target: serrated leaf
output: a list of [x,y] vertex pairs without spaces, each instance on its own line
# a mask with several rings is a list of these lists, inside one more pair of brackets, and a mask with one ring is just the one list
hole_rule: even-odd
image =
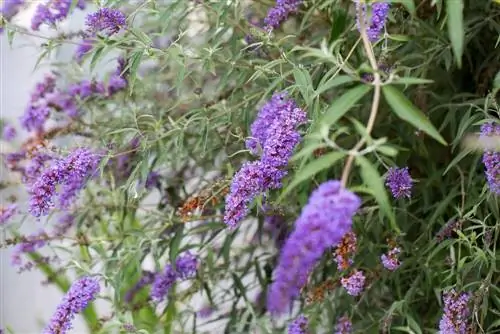
[[451,43],[452,49],[456,59],[457,65],[459,68],[461,67],[463,50],[464,50],[464,41],[465,37],[463,21],[463,0],[446,0],[447,21],[448,33]]
[[365,95],[370,91],[372,86],[366,85],[358,85],[345,93],[336,99],[325,112],[321,119],[320,124],[323,124],[327,126],[331,126],[333,124],[341,118]]
[[335,162],[343,157],[345,153],[339,152],[331,152],[313,161],[307,165],[297,173],[290,184],[286,188],[281,195],[278,201],[280,201],[292,190],[298,185],[304,181],[310,179],[319,172],[327,168],[332,166]]
[[361,175],[364,183],[372,190],[373,195],[375,199],[379,205],[380,209],[390,221],[391,225],[395,231],[399,232],[399,228],[397,226],[395,216],[392,208],[390,204],[388,195],[385,188],[383,180],[381,176],[376,169],[369,160],[362,156],[356,157],[356,162],[360,167],[361,171]]
[[443,145],[447,145],[447,143],[437,130],[425,115],[406,98],[401,91],[391,86],[384,86],[382,89],[385,98],[392,109],[397,116],[416,127],[418,129],[423,131]]

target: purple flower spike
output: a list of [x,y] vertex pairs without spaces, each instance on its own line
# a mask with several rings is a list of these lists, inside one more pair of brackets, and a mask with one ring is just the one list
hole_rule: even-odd
[[363,292],[365,284],[366,279],[364,274],[362,271],[356,270],[355,269],[354,273],[347,277],[342,277],[341,282],[342,286],[346,289],[347,293],[352,296],[357,296],[361,294]]
[[386,269],[390,271],[394,271],[398,268],[400,267],[401,263],[398,257],[401,251],[400,248],[396,247],[394,248],[393,248],[386,254],[381,255],[381,260],[383,265]]
[[292,14],[297,13],[300,6],[303,2],[303,0],[277,0],[274,7],[270,8],[264,21],[266,30],[271,31],[277,28]]
[[124,14],[118,10],[109,8],[100,8],[97,12],[87,15],[86,20],[86,25],[90,33],[94,34],[100,32],[105,35],[110,36],[120,31],[124,27],[126,26],[126,18]]
[[337,323],[335,327],[335,334],[348,334],[352,333],[352,324],[348,317],[345,315],[344,315],[337,320]]
[[359,16],[359,6],[362,6],[363,19],[365,28],[367,32],[368,37],[371,42],[376,42],[379,38],[383,30],[389,13],[390,7],[389,3],[380,1],[371,4],[371,13],[370,22],[367,21],[366,14],[366,4],[360,4],[358,1],[356,4],[357,22],[358,30],[361,30],[361,19]]
[[444,294],[443,298],[444,306],[444,313],[439,324],[439,334],[466,334],[470,315],[470,310],[468,305],[471,297],[469,293],[457,293],[454,289]]
[[311,194],[308,204],[304,207],[300,216],[295,223],[295,228],[286,242],[282,249],[275,275],[274,281],[269,290],[267,306],[271,313],[278,314],[285,312],[292,302],[299,294],[315,264],[322,256],[325,250],[337,245],[345,234],[351,229],[353,216],[362,203],[358,196],[346,189],[342,188],[339,181],[329,181],[322,184]]
[[11,204],[6,207],[0,206],[0,225],[2,225],[6,223],[16,212],[17,210],[17,205],[15,204]]
[[84,39],[77,47],[75,52],[75,56],[74,56],[77,62],[81,62],[86,54],[92,50],[94,41],[91,39]]
[[386,179],[386,186],[388,186],[393,194],[394,198],[399,199],[404,197],[411,198],[411,192],[413,181],[409,173],[408,167],[402,168],[393,168],[391,167],[388,171]]
[[3,131],[2,135],[4,140],[7,141],[11,141],[15,138],[17,134],[17,130],[11,125],[8,124],[3,127]]
[[150,295],[151,299],[156,302],[160,302],[165,299],[172,285],[178,280],[184,280],[195,277],[198,266],[198,260],[195,256],[188,252],[187,252],[177,258],[176,263],[176,268],[174,269],[172,265],[168,264],[161,273],[156,275],[152,284]]
[[100,291],[100,285],[96,278],[88,277],[83,277],[73,283],[55,312],[46,328],[44,329],[43,334],[66,334],[72,327],[72,321],[75,315],[85,310],[89,303],[96,299],[97,296]]
[[[486,170],[485,172],[487,181],[491,192],[497,195],[500,195],[500,152],[486,151],[485,150],[482,161],[484,165]],[[480,138],[492,137],[495,136],[500,137],[500,124],[487,123],[482,125]]]
[[307,334],[308,320],[304,315],[301,315],[295,319],[288,327],[288,334]]
[[[68,16],[73,0],[54,0],[50,1],[42,1],[42,3],[38,5],[36,9],[35,14],[32,19],[31,26],[33,30],[39,30],[42,24],[53,25],[60,21],[64,20]],[[80,9],[85,9],[85,0],[78,0],[76,7]]]

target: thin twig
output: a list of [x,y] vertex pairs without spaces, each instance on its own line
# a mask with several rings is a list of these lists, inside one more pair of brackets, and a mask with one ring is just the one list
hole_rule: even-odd
[[[380,100],[381,90],[381,78],[379,73],[376,59],[370,42],[366,32],[366,26],[364,20],[360,19],[360,32],[364,48],[373,71],[374,79],[373,83],[374,87],[374,92],[370,114],[366,128],[366,134],[354,147],[350,152],[343,169],[341,180],[341,183],[344,188],[347,184],[348,179],[355,156],[361,147],[365,144],[373,129],[377,115]],[[358,14],[360,18],[362,18],[364,14],[360,5],[358,8]]]

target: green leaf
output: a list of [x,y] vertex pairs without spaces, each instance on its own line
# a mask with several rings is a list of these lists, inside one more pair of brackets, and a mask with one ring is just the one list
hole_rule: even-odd
[[394,2],[400,2],[403,6],[405,6],[409,13],[413,15],[417,14],[416,13],[416,9],[415,5],[414,0],[399,0]]
[[353,78],[347,75],[338,75],[340,76],[335,76],[331,78],[327,81],[323,83],[320,83],[314,95],[315,98],[324,92],[332,88],[342,85],[346,83],[353,82],[354,80]]
[[448,145],[444,139],[424,114],[405,97],[401,91],[391,86],[384,86],[382,89],[384,96],[390,106],[396,115],[405,121],[411,124],[417,128],[423,131],[443,145]]
[[330,126],[341,118],[365,95],[371,90],[372,86],[368,85],[358,85],[345,93],[334,101],[331,105],[325,112],[321,119],[320,124],[324,124]]
[[306,70],[297,67],[293,69],[293,73],[295,81],[300,92],[306,102],[309,103],[309,92],[312,87],[313,87],[312,80],[309,74]]
[[363,181],[372,192],[375,199],[379,205],[381,212],[383,212],[389,220],[392,227],[399,234],[400,230],[396,223],[396,219],[394,213],[390,204],[388,195],[385,188],[383,180],[381,176],[376,169],[369,160],[362,156],[358,156],[356,159],[356,163],[360,166],[361,174]]
[[464,39],[463,12],[463,0],[446,0],[447,21],[448,33],[451,43],[452,48],[459,68],[461,67],[462,56],[464,48]]
[[410,77],[402,77],[393,81],[393,85],[394,84],[415,85],[428,84],[435,82],[432,80],[420,78]]
[[344,9],[334,9],[333,13],[332,26],[330,33],[329,44],[339,39],[339,38],[346,29],[346,28],[348,21],[349,16],[346,10]]
[[175,261],[179,252],[179,248],[184,235],[184,225],[182,224],[177,227],[177,230],[175,236],[171,239],[170,243],[169,252],[169,258],[172,266],[175,266]]
[[130,90],[130,94],[132,94],[134,86],[137,76],[137,70],[141,62],[142,58],[144,54],[144,50],[141,49],[133,53],[130,58],[129,71]]
[[90,63],[90,71],[93,71],[98,61],[103,55],[104,49],[105,49],[105,45],[100,45],[94,48],[95,52],[94,53]]
[[296,174],[289,186],[288,185],[281,195],[278,201],[280,201],[292,190],[298,185],[304,181],[311,179],[314,175],[323,170],[332,166],[335,162],[343,157],[345,153],[339,152],[331,152],[313,161],[306,166],[297,173]]

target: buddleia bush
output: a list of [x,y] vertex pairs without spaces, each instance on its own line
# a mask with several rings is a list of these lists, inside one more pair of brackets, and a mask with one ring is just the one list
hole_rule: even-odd
[[[45,37],[38,64],[64,46],[75,49],[72,61],[54,64],[44,80],[34,86],[18,125],[3,123],[3,138],[18,148],[3,154],[5,169],[17,180],[3,185],[25,189],[28,200],[3,204],[0,217],[7,236],[1,246],[12,248],[12,263],[19,271],[38,270],[47,276],[46,284],[55,285],[66,295],[48,319],[42,333],[70,333],[75,314],[82,314],[90,333],[398,333],[494,333],[500,331],[500,304],[497,243],[499,237],[500,127],[497,94],[499,87],[499,4],[484,0],[451,0],[351,1],[347,0],[211,1],[95,1],[45,0],[35,4],[15,0],[3,2],[1,27],[8,42],[23,34]],[[88,12],[80,31],[63,32],[59,25],[83,9]],[[16,26],[16,15],[35,5],[31,28]],[[24,236],[19,229],[25,219],[36,219],[40,231]],[[107,312],[95,310],[95,300],[108,304]],[[19,130],[29,135],[23,143],[15,137]],[[42,33],[47,27],[56,31],[49,38]],[[6,322],[4,331],[16,333]]]

